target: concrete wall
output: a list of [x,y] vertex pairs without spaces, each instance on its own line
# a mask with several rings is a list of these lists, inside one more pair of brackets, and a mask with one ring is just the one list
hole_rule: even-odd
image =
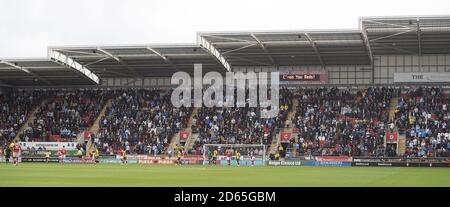
[[423,57],[408,55],[399,55],[395,56],[379,56],[374,58],[374,83],[379,84],[393,83],[393,74],[396,72],[450,72],[450,55],[433,55],[421,56]]
[[[329,77],[329,83],[332,84],[393,84],[393,77],[395,72],[450,72],[450,55],[429,55],[418,57],[420,56],[404,55],[396,55],[394,56],[378,56],[374,57],[374,66],[373,71],[371,65],[352,65],[326,66],[324,69],[328,71]],[[269,72],[275,69],[272,67],[234,67],[234,71],[249,72],[247,71],[264,72]],[[290,67],[280,67],[278,71],[293,70],[321,70],[322,66],[294,66]]]

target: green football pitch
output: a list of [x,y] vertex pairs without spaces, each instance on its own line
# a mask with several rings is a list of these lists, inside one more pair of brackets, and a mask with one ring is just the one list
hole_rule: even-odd
[[450,187],[450,168],[376,167],[332,167],[260,166],[251,167],[247,166],[212,166],[190,165],[179,166],[173,165],[145,165],[131,164],[127,165],[109,164],[68,164],[62,165],[55,163],[50,164],[40,163],[22,163],[18,166],[1,163],[0,168],[0,186],[171,186],[175,187],[194,186],[445,186]]

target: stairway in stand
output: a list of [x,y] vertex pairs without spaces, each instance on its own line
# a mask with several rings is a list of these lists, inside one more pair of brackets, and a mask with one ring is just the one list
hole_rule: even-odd
[[395,112],[397,108],[398,100],[400,98],[396,97],[394,97],[390,100],[389,113],[389,121],[394,120],[395,116]]
[[288,113],[287,118],[285,122],[285,126],[284,128],[280,130],[280,132],[276,134],[276,137],[274,137],[268,151],[269,154],[274,154],[276,151],[278,146],[281,142],[281,133],[285,132],[287,133],[291,133],[292,138],[297,136],[293,134],[292,119],[295,115],[295,112],[299,104],[299,102],[298,98],[294,98],[292,102],[292,107]]
[[[191,115],[187,124],[187,128],[186,128],[175,134],[172,138],[169,146],[167,151],[171,150],[173,153],[173,150],[176,146],[177,144],[180,145],[180,132],[183,131],[188,132],[190,136],[187,139],[184,146],[184,151],[186,151],[189,149],[189,145],[191,148],[195,141],[198,136],[198,133],[194,134],[192,134],[192,127],[193,117],[197,115],[198,113],[198,108],[193,108]],[[192,145],[191,143],[192,141]]]
[[396,125],[395,124],[395,120],[394,122],[395,117],[395,113],[397,109],[398,97],[394,97],[390,100],[389,113],[389,119],[387,129],[391,128],[390,127],[390,124],[393,123],[394,123],[394,131],[397,131],[398,129]]
[[[406,138],[405,134],[398,134],[398,138],[397,145],[398,143],[397,150],[397,155],[398,155],[402,156],[405,152],[406,148]],[[397,97],[393,97],[390,102],[389,113],[389,125],[395,118],[395,113],[397,109],[398,101],[399,98]],[[398,126],[395,125],[394,127],[394,131],[397,131],[398,133]],[[395,122],[393,123],[395,124]]]
[[193,148],[195,143],[197,140],[199,136],[199,133],[191,133],[191,134],[188,139],[187,139],[185,144],[184,146],[184,150],[187,152]]
[[113,99],[108,99],[104,107],[102,109],[93,125],[89,128],[89,132],[94,133],[92,134],[97,134],[100,128],[100,126],[101,118],[106,115],[106,110],[111,106],[112,102]]
[[198,108],[194,108],[194,109],[188,124],[188,128],[185,130],[188,131],[190,135],[186,141],[184,147],[184,151],[186,151],[186,152],[192,148],[196,141],[199,135],[199,133],[192,133],[192,123],[194,115],[197,115],[198,113]]
[[44,99],[32,112],[27,119],[27,120],[19,130],[14,140],[19,140],[20,142],[20,135],[23,134],[26,129],[30,123],[32,123],[36,117],[35,116],[36,112],[40,109],[39,108],[47,104],[48,100],[49,99]]
[[[106,103],[97,117],[94,123],[87,131],[95,135],[97,134],[100,128],[100,126],[101,118],[106,115],[106,110],[111,106],[113,99],[108,99]],[[87,144],[86,147],[86,151],[89,152],[93,150],[94,150],[93,140],[91,139],[89,139]],[[85,137],[84,136],[84,131],[83,131],[81,136]]]

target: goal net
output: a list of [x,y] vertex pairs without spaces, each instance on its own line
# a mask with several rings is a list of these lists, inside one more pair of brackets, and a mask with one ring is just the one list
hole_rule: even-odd
[[266,165],[266,146],[258,144],[204,144],[203,147],[203,165],[242,165],[246,166],[259,165]]

